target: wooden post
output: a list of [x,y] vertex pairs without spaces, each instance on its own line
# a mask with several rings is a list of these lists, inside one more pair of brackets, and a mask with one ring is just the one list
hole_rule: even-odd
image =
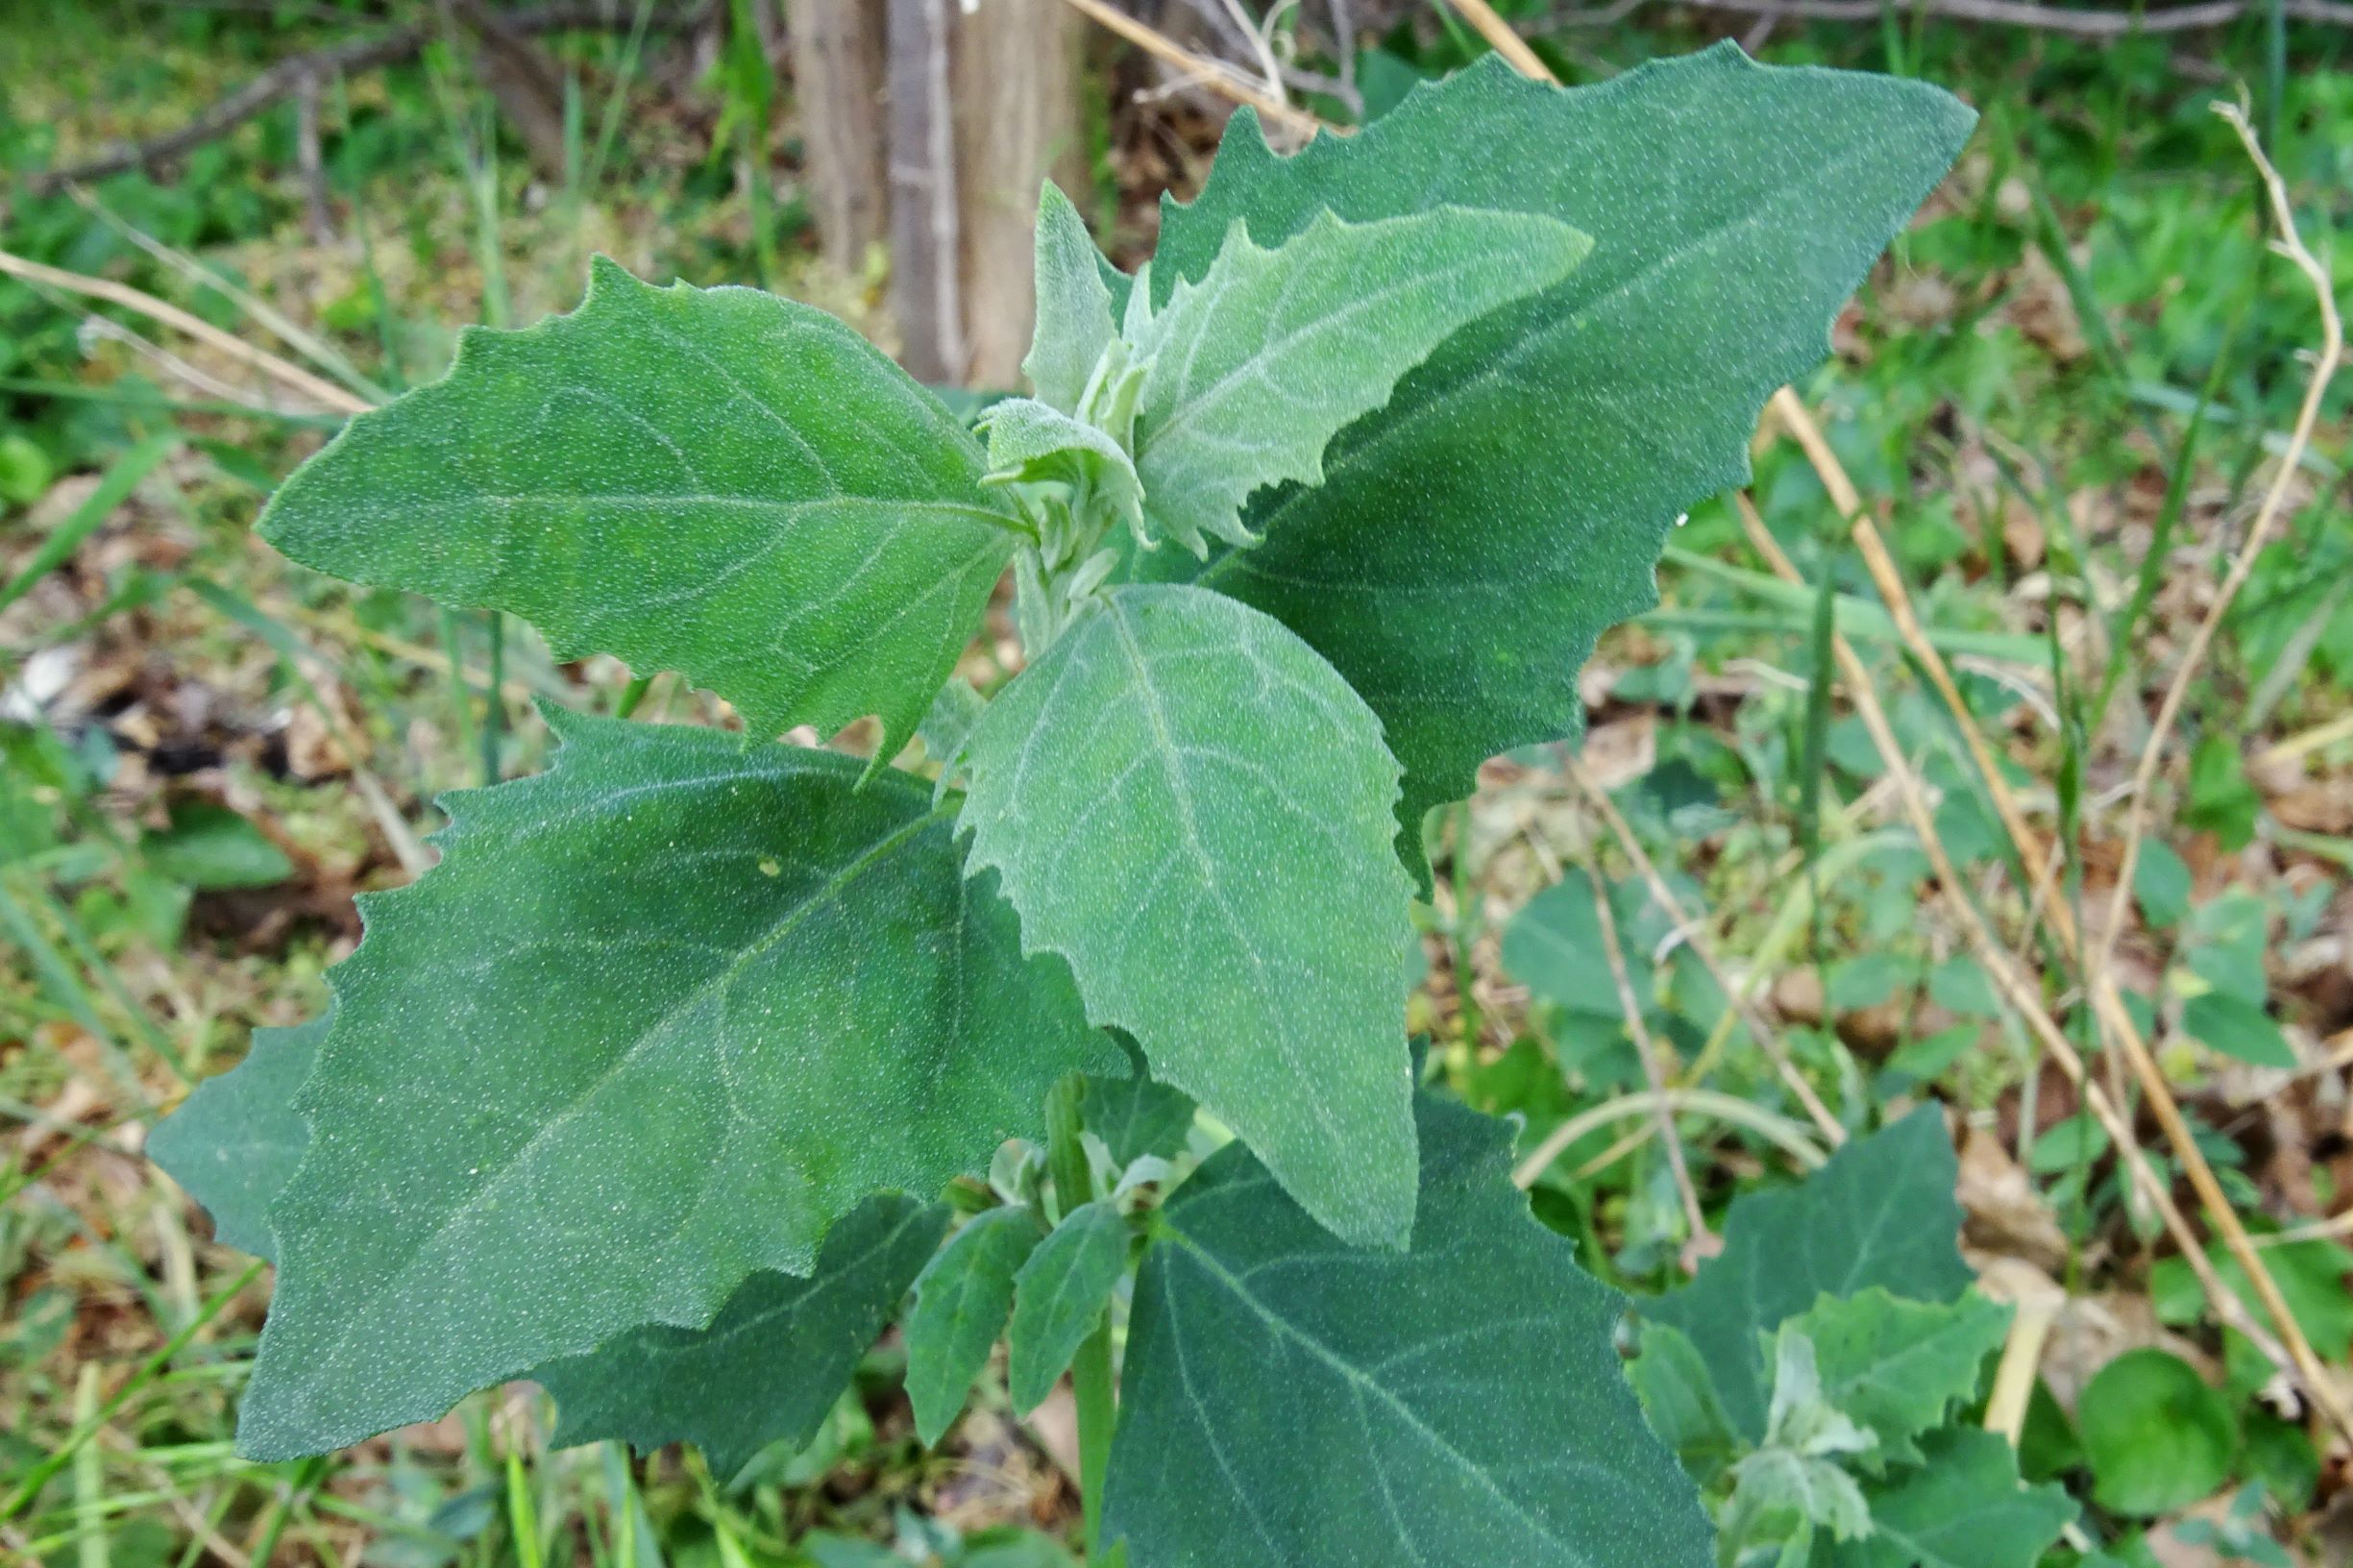
[[786,18],[796,99],[800,122],[811,208],[822,256],[837,268],[853,275],[864,268],[870,248],[886,241],[889,206],[884,107],[886,18],[885,0],[786,0]]
[[1028,350],[1034,318],[1034,230],[1041,182],[1050,175],[1084,203],[1087,167],[1079,132],[1081,18],[1062,0],[983,0],[975,12],[958,18],[952,70],[967,378],[975,387],[1020,388],[1019,364]]
[[901,334],[901,360],[911,375],[929,382],[961,383],[969,361],[963,318],[956,166],[950,97],[951,0],[888,0],[889,180],[892,261],[891,304]]

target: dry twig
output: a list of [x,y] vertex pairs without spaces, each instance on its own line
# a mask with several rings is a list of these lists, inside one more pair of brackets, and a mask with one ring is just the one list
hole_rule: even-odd
[[1099,25],[1231,99],[1253,107],[1262,117],[1306,139],[1320,130],[1336,130],[1314,115],[1295,108],[1222,61],[1200,56],[1101,0],[1066,0],[1066,4]]
[[1846,1141],[1846,1130],[1796,1066],[1743,986],[1736,986],[1717,959],[1700,922],[1684,911],[1613,801],[1572,752],[1564,746],[1559,752],[1563,769],[1603,820],[1619,845],[1642,876],[1655,903],[1680,932],[1730,1007],[1735,1008],[1787,1087],[1833,1148]]
[[[118,144],[86,160],[33,176],[27,184],[36,194],[47,194],[72,183],[85,183],[135,169],[153,169],[233,130],[310,85],[334,77],[400,62],[421,52],[438,34],[434,24],[417,23],[298,55],[277,62],[237,89],[208,106],[182,128],[143,141]],[[554,6],[501,16],[506,31],[517,35],[628,26],[628,15],[609,6]],[[704,7],[651,17],[650,26],[666,31],[690,30],[704,15]]]
[[[2276,1366],[2286,1369],[2300,1365],[2253,1318],[2218,1276],[2169,1190],[2142,1153],[2114,1098],[2091,1075],[2078,1050],[2051,1017],[2033,984],[2021,972],[1973,902],[1936,828],[1926,796],[1876,697],[1868,669],[1844,636],[1834,635],[1831,649],[1860,718],[1895,784],[1900,803],[1966,942],[2000,994],[2061,1068],[2124,1158],[2126,1174],[2159,1214],[2220,1320],[2245,1334]],[[1777,575],[1795,583],[1802,580],[1768,530],[1745,492],[1734,499],[1750,541]]]
[[1640,1000],[1633,990],[1606,884],[1588,840],[1580,836],[1579,854],[1589,884],[1605,958],[1626,1024],[1654,1099],[1657,1132],[1665,1146],[1669,1165],[1690,1235],[1687,1267],[1700,1256],[1710,1255],[1719,1245],[1707,1227],[1670,1107],[1663,1097],[1667,1089],[1657,1048],[1645,1020]]
[[253,346],[162,300],[120,282],[60,269],[0,251],[0,273],[81,295],[118,304],[176,329],[261,372],[329,410],[350,415],[364,412],[373,404],[279,356]]

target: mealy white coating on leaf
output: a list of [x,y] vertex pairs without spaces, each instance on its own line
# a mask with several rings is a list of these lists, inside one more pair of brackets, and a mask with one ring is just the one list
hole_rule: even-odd
[[1698,1492],[1644,1421],[1621,1373],[1612,1336],[1624,1301],[1577,1267],[1574,1243],[1537,1224],[1509,1177],[1510,1124],[1426,1096],[1417,1103],[1420,1196],[1409,1250],[1340,1246],[1281,1190],[1244,1147],[1228,1146],[1175,1191],[1154,1224],[1130,1319],[1119,1419],[1104,1491],[1105,1539],[1124,1539],[1132,1568],[1355,1568],[1508,1564],[1515,1568],[1703,1568],[1712,1558]]
[[1241,504],[1255,490],[1287,480],[1317,481],[1325,446],[1341,428],[1387,401],[1395,382],[1463,324],[1559,282],[1590,250],[1587,236],[1547,215],[1441,208],[1360,225],[1327,212],[1271,250],[1255,245],[1238,220],[1200,282],[1179,281],[1167,304],[1130,343],[1146,371],[1136,425],[1135,450],[1149,516],[1157,527],[1200,555],[1208,534],[1239,545],[1255,538],[1240,523]]
[[1091,1021],[1126,1030],[1143,1049],[1154,1077],[1189,1094],[1246,1139],[1311,1213],[1352,1241],[1399,1245],[1411,1225],[1414,1162],[1404,1013],[1409,887],[1390,842],[1398,775],[1372,713],[1313,652],[1273,620],[1201,589],[1125,587],[1082,618],[990,704],[964,752],[971,788],[962,821],[973,870],[997,869],[1028,946],[1066,959]]
[[1074,413],[1088,380],[1115,334],[1110,295],[1098,268],[1099,256],[1078,212],[1059,187],[1047,180],[1041,192],[1036,239],[1035,269],[1036,323],[1032,346],[1021,366],[1038,400],[1066,414]]
[[341,577],[519,615],[543,631],[558,660],[608,651],[643,673],[674,669],[729,700],[760,739],[805,722],[826,734],[870,712],[881,716],[886,758],[911,731],[977,627],[1016,539],[1009,503],[980,488],[981,450],[933,396],[845,325],[821,310],[748,288],[650,287],[601,257],[580,308],[519,331],[467,331],[449,375],[355,420],[274,495],[258,527],[292,559]]
[[682,727],[589,720],[549,712],[565,745],[546,775],[448,797],[441,864],[405,891],[362,896],[366,939],[332,973],[334,1023],[294,1109],[310,1122],[313,1142],[269,1216],[280,1245],[280,1285],[240,1419],[244,1450],[272,1458],[324,1451],[443,1410],[466,1392],[649,1323],[699,1329],[756,1270],[807,1271],[832,1221],[880,1188],[925,1193],[984,1164],[1002,1138],[1036,1129],[1044,1090],[1063,1073],[1118,1056],[1085,1024],[1066,972],[1021,955],[1012,914],[964,870],[946,807],[919,781],[887,770],[859,788],[859,759]]
[[978,427],[988,439],[989,484],[1056,482],[1091,487],[1094,504],[1104,505],[1133,528],[1140,522],[1141,486],[1128,453],[1110,434],[1034,399],[1005,399],[987,409]]

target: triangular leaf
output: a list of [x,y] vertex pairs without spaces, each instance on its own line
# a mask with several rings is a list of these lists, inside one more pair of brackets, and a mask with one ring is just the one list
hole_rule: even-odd
[[1050,180],[1042,188],[1037,226],[1035,264],[1036,323],[1032,346],[1021,366],[1039,401],[1066,415],[1076,412],[1085,386],[1115,335],[1114,301],[1103,275],[1106,266],[1074,206]]
[[[828,1232],[811,1278],[767,1271],[751,1275],[707,1330],[640,1327],[599,1350],[525,1371],[559,1397],[558,1445],[616,1435],[646,1449],[675,1438],[698,1442],[723,1475],[734,1472],[756,1448],[778,1438],[805,1443],[938,1243],[948,1212],[890,1194],[863,1203]],[[257,1030],[246,1062],[205,1084],[149,1140],[149,1153],[212,1213],[224,1239],[267,1259],[276,1253],[265,1211],[296,1167],[309,1141],[308,1128],[288,1103],[316,1060],[331,1017],[292,1028]]]
[[915,1285],[915,1298],[901,1325],[909,1358],[906,1384],[921,1441],[935,1447],[958,1416],[1011,1312],[1017,1273],[1044,1234],[1037,1214],[1025,1206],[1008,1205],[987,1210],[968,1222],[924,1268]]
[[1181,281],[1131,347],[1146,368],[1135,424],[1135,452],[1151,523],[1199,555],[1206,536],[1248,544],[1239,510],[1253,491],[1287,480],[1317,482],[1325,445],[1345,425],[1385,402],[1399,378],[1465,323],[1559,282],[1591,249],[1588,237],[1553,218],[1524,212],[1441,208],[1359,225],[1325,211],[1299,230],[1262,248],[1238,220],[1197,282]]
[[1702,1267],[1694,1283],[1640,1306],[1644,1318],[1677,1327],[1691,1339],[1711,1371],[1719,1397],[1736,1431],[1752,1442],[1764,1436],[1770,1384],[1761,1344],[1784,1321],[1807,1311],[1823,1293],[1843,1298],[1875,1286],[1916,1301],[1955,1300],[1974,1278],[1959,1254],[1958,1164],[1938,1108],[1929,1105],[1877,1133],[1847,1143],[1824,1167],[1794,1187],[1747,1192],[1735,1199],[1726,1220],[1724,1252]]
[[258,1257],[275,1260],[276,1248],[266,1211],[296,1168],[309,1140],[309,1128],[291,1108],[295,1092],[309,1075],[331,1020],[331,1012],[295,1027],[255,1029],[247,1057],[234,1069],[205,1081],[147,1139],[146,1154],[211,1214],[219,1241]]
[[980,490],[980,448],[937,401],[845,325],[819,310],[747,288],[650,287],[600,257],[582,307],[521,332],[468,331],[449,377],[356,419],[277,492],[259,524],[263,536],[291,558],[340,577],[516,613],[541,629],[559,661],[607,651],[644,673],[674,668],[734,703],[759,737],[805,722],[827,733],[870,712],[882,717],[885,758],[909,735],[975,630],[1015,542],[1009,504]]
[[331,975],[337,1010],[316,1069],[295,1102],[315,1140],[270,1216],[280,1243],[280,1286],[239,1426],[244,1450],[268,1458],[323,1451],[442,1410],[467,1391],[648,1323],[704,1325],[755,1270],[807,1271],[831,1223],[876,1189],[928,1191],[985,1162],[1006,1135],[1037,1129],[1044,1089],[1067,1070],[1118,1058],[1082,1019],[1066,973],[1020,956],[1013,915],[962,870],[951,821],[920,781],[887,772],[860,790],[858,759],[691,729],[551,715],[566,745],[547,775],[449,798],[441,864],[407,891],[362,896],[366,940]]
[[1575,1266],[1572,1244],[1536,1224],[1509,1177],[1510,1126],[1449,1103],[1419,1102],[1421,1191],[1409,1251],[1338,1247],[1240,1145],[1214,1156],[1168,1200],[1138,1283],[1104,1509],[1106,1540],[1123,1537],[1133,1568],[1213,1562],[1229,1568],[1366,1568],[1366,1564],[1459,1562],[1542,1568],[1702,1568],[1712,1559],[1697,1491],[1647,1428],[1622,1375],[1611,1336],[1623,1301]]
[[991,703],[966,748],[971,865],[998,869],[1028,945],[1067,959],[1093,1021],[1129,1032],[1160,1079],[1190,1094],[1245,1139],[1296,1197],[1336,1233],[1354,1241],[1401,1244],[1410,1224],[1414,1188],[1409,1064],[1404,1026],[1409,886],[1390,845],[1396,773],[1372,715],[1310,648],[1267,617],[1216,595],[1189,588],[1125,588],[1070,628]]
[[591,1354],[551,1361],[528,1374],[555,1397],[558,1418],[553,1441],[558,1447],[614,1437],[643,1452],[678,1439],[697,1443],[719,1478],[731,1477],[770,1441],[808,1442],[945,1233],[947,1208],[895,1194],[872,1198],[845,1215],[830,1231],[808,1278],[766,1270],[751,1276],[706,1329],[693,1330],[655,1325],[626,1332]]
[[1783,1326],[1806,1335],[1816,1350],[1824,1398],[1877,1435],[1881,1454],[1912,1456],[1911,1439],[1942,1424],[1949,1408],[1974,1394],[1983,1360],[2002,1343],[2013,1313],[1973,1290],[1950,1303],[1906,1302],[1875,1286],[1843,1299],[1825,1295],[1806,1313]]
[[1465,327],[1403,381],[1385,405],[1342,431],[1323,455],[1323,483],[1260,495],[1243,518],[1267,542],[1198,564],[1172,550],[1139,558],[1140,575],[1203,582],[1273,613],[1317,648],[1382,716],[1407,776],[1401,816],[1410,855],[1427,807],[1467,794],[1482,761],[1511,747],[1572,735],[1582,717],[1575,675],[1601,630],[1655,603],[1654,571],[1667,528],[1691,504],[1747,478],[1749,443],[1764,398],[1823,359],[1833,314],[1955,156],[1974,117],[1951,97],[1921,83],[1808,68],[1760,68],[1728,43],[1694,58],[1647,63],[1601,85],[1565,90],[1519,79],[1500,59],[1483,59],[1347,138],[1321,136],[1294,157],[1272,153],[1248,109],[1235,115],[1199,200],[1165,207],[1152,282],[1164,300],[1177,281],[1202,279],[1237,219],[1260,245],[1276,246],[1330,210],[1356,223],[1424,211],[1436,205],[1548,214],[1594,236],[1593,255],[1556,288]]
[[1112,1203],[1095,1200],[1074,1210],[1027,1256],[1016,1278],[1014,1305],[1008,1335],[1008,1388],[1016,1412],[1026,1413],[1043,1400],[1100,1320],[1111,1294],[1125,1271],[1129,1238],[1128,1224]]
[[2078,1510],[2059,1485],[2022,1486],[2011,1448],[1996,1433],[1963,1428],[1939,1431],[1924,1441],[1924,1463],[1894,1482],[1865,1488],[1875,1531],[1867,1539],[1835,1545],[1824,1568],[2033,1568]]

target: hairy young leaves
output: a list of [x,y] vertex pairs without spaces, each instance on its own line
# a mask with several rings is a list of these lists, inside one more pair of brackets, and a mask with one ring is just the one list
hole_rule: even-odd
[[1712,1559],[1696,1491],[1643,1423],[1611,1342],[1622,1301],[1576,1267],[1571,1243],[1537,1225],[1509,1178],[1509,1127],[1454,1104],[1419,1102],[1420,1194],[1409,1251],[1337,1246],[1240,1145],[1214,1156],[1167,1203],[1137,1286],[1118,1425],[1105,1493],[1105,1540],[1124,1539],[1134,1568],[1211,1562],[1239,1568],[1363,1568],[1363,1564],[1426,1561],[1572,1568],[1701,1568]]
[[1103,262],[1076,208],[1057,186],[1047,181],[1041,193],[1035,259],[1036,325],[1032,347],[1022,364],[1037,399],[1065,415],[1075,413],[1086,386],[1116,333],[1112,297],[1102,274]]
[[1391,845],[1397,771],[1372,714],[1311,649],[1265,615],[1198,588],[1123,588],[1064,634],[990,705],[967,746],[971,866],[998,870],[1028,945],[1067,959],[1092,1021],[1126,1030],[1140,1045],[1156,1077],[1193,1096],[1244,1138],[1296,1199],[1337,1235],[1359,1243],[1403,1244],[1414,1212],[1414,1150],[1404,1017],[1409,888]]
[[732,1476],[770,1441],[808,1442],[945,1234],[947,1208],[891,1193],[870,1199],[845,1215],[828,1234],[809,1277],[767,1270],[751,1275],[706,1329],[646,1326],[622,1335],[594,1352],[549,1362],[528,1374],[555,1398],[558,1417],[553,1440],[559,1447],[615,1437],[643,1452],[678,1439],[697,1443],[721,1480]]
[[1008,1381],[1014,1410],[1025,1414],[1043,1401],[1102,1316],[1110,1297],[1125,1270],[1129,1246],[1128,1224],[1112,1203],[1098,1200],[1076,1207],[1029,1255],[1018,1271],[1008,1336]]
[[1937,1108],[1931,1106],[1839,1150],[1823,1168],[1794,1187],[1743,1193],[1734,1200],[1726,1222],[1724,1252],[1703,1266],[1692,1284],[1641,1305],[1644,1318],[1677,1328],[1694,1344],[1710,1370],[1723,1409],[1742,1436],[1754,1443],[1765,1434],[1770,1380],[1761,1344],[1780,1324],[1811,1308],[1822,1294],[1844,1298],[1875,1286],[1919,1302],[1946,1302],[1957,1298],[1973,1278],[1958,1252],[1957,1163]]
[[295,1027],[255,1029],[247,1057],[236,1067],[204,1082],[148,1139],[145,1153],[211,1215],[219,1241],[263,1259],[276,1259],[267,1209],[291,1177],[310,1140],[308,1127],[291,1107],[295,1093],[310,1074],[331,1020],[331,1012]]
[[1068,416],[1037,400],[1014,398],[993,404],[978,424],[988,440],[990,484],[1053,482],[1091,491],[1140,537],[1142,525],[1142,489],[1129,453],[1110,434]]
[[928,1446],[936,1446],[956,1419],[998,1335],[1005,1330],[1012,1308],[1017,1275],[1045,1234],[1036,1212],[1024,1206],[1006,1205],[975,1214],[929,1262],[916,1282],[914,1299],[902,1325],[908,1355],[906,1386],[915,1413],[919,1436]]
[[649,1323],[705,1325],[747,1276],[760,1269],[808,1270],[833,1220],[878,1188],[929,1192],[1037,1121],[1045,1087],[1073,1068],[1118,1058],[1084,1022],[1066,972],[1020,955],[1013,915],[963,871],[946,808],[918,781],[887,773],[859,789],[857,759],[696,730],[551,715],[567,745],[547,775],[451,798],[441,865],[406,891],[366,898],[367,939],[332,975],[338,1007],[316,1070],[295,1101],[314,1142],[270,1216],[281,1246],[281,1284],[244,1410],[239,1442],[258,1458],[319,1452],[441,1410],[469,1390]]
[[1949,1408],[1974,1393],[1982,1362],[2003,1342],[2011,1317],[2010,1310],[1970,1290],[1951,1303],[1905,1301],[1875,1286],[1846,1298],[1827,1296],[1784,1327],[1805,1336],[1815,1349],[1824,1398],[1875,1435],[1877,1456],[1917,1460],[1913,1439],[1943,1423]]
[[1968,109],[1927,85],[1851,73],[1759,67],[1728,44],[1688,59],[1648,63],[1600,86],[1565,90],[1522,80],[1493,57],[1410,96],[1354,137],[1321,137],[1295,157],[1276,158],[1246,109],[1236,115],[1199,200],[1166,207],[1151,283],[1158,297],[1207,274],[1237,219],[1259,245],[1277,246],[1331,211],[1360,224],[1439,206],[1548,214],[1594,237],[1591,257],[1554,288],[1465,326],[1324,452],[1322,482],[1259,495],[1242,520],[1266,542],[1198,564],[1167,550],[1139,559],[1140,576],[1198,581],[1267,610],[1316,647],[1381,715],[1406,775],[1402,814],[1411,855],[1425,808],[1468,793],[1481,761],[1510,747],[1571,735],[1581,718],[1574,676],[1601,630],[1654,603],[1654,569],[1668,527],[1693,503],[1747,478],[1747,445],[1769,392],[1821,361],[1832,315],[1954,157],[1973,119]]
[[1198,555],[1206,552],[1205,534],[1238,545],[1256,541],[1239,518],[1242,503],[1256,490],[1288,480],[1318,483],[1325,446],[1343,426],[1387,400],[1397,380],[1464,323],[1559,282],[1590,250],[1590,239],[1568,225],[1539,214],[1442,208],[1369,223],[1348,223],[1328,211],[1269,249],[1254,243],[1242,221],[1234,223],[1199,282],[1182,282],[1131,346],[1146,369],[1135,425],[1135,452],[1151,523]]
[[277,493],[259,525],[266,539],[297,561],[345,578],[516,613],[540,627],[559,660],[608,651],[643,672],[673,668],[731,701],[760,737],[802,722],[827,732],[870,712],[880,715],[888,743],[908,737],[973,633],[1014,544],[1010,505],[980,489],[981,450],[937,401],[845,325],[819,310],[747,288],[651,288],[600,257],[582,307],[522,332],[469,331],[449,377],[354,421]]

